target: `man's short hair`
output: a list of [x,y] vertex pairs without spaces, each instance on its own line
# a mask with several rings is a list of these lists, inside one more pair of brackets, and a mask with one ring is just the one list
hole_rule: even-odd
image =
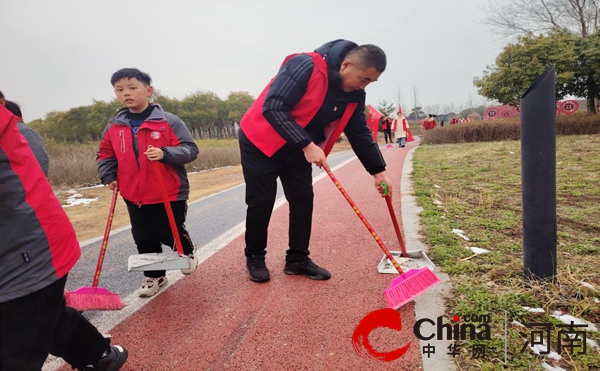
[[111,78],[111,85],[116,85],[114,84],[124,78],[128,79],[132,79],[134,78],[141,82],[146,86],[151,85],[151,78],[148,74],[143,72],[136,68],[123,68],[114,73]]
[[348,52],[345,58],[353,61],[358,67],[358,68],[365,69],[373,67],[380,73],[384,72],[387,64],[385,52],[382,49],[375,45],[369,44],[357,46]]

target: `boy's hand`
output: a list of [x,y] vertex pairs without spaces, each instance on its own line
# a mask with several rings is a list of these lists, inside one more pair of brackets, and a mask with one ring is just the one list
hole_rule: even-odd
[[330,170],[328,165],[326,156],[323,150],[313,142],[312,142],[301,150],[303,151],[307,161],[312,164],[316,164],[319,168],[323,168],[325,170],[329,172]]
[[380,184],[384,181],[387,186],[389,196],[392,197],[392,188],[391,183],[389,180],[385,171],[373,175],[373,176],[375,180],[375,186],[378,191],[381,195],[381,197],[385,197],[384,192],[384,187]]
[[113,190],[118,186],[117,181],[118,180],[115,180],[111,182],[107,185],[111,191],[115,191]]
[[147,156],[147,158],[151,161],[158,161],[163,159],[164,157],[164,153],[162,149],[157,147],[148,147],[148,149],[143,154]]

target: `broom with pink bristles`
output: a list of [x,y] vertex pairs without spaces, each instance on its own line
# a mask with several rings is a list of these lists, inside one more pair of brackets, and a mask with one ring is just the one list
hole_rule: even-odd
[[115,186],[112,197],[109,214],[106,226],[95,273],[91,287],[83,287],[71,292],[65,292],[66,305],[79,311],[94,310],[121,310],[125,305],[117,295],[104,288],[98,287],[98,284],[107,246],[114,214],[118,193],[118,188]]
[[342,194],[376,241],[387,257],[399,273],[401,275],[393,279],[388,288],[384,290],[384,296],[387,303],[388,307],[396,309],[409,302],[441,281],[429,268],[412,269],[406,272],[403,271],[395,259],[374,230],[354,203],[331,171],[326,169],[327,173]]

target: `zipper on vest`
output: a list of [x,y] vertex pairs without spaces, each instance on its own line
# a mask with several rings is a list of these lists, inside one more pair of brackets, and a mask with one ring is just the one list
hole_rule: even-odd
[[119,133],[120,138],[120,142],[121,152],[124,153],[125,153],[125,149],[124,134],[123,130],[120,130]]

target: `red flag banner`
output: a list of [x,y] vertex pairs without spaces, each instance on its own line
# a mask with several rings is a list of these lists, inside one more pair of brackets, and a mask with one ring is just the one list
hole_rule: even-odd
[[409,143],[414,141],[414,138],[409,128],[406,129],[407,133],[406,142]]
[[367,110],[367,124],[371,130],[373,134],[375,141],[377,141],[377,136],[379,124],[379,120],[384,115],[376,109],[376,108],[371,105],[368,105]]

